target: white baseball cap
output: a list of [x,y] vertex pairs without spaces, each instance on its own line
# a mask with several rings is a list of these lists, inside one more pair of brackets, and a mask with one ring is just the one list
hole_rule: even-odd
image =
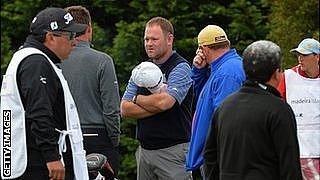
[[307,39],[302,40],[299,44],[297,48],[290,50],[290,52],[297,52],[301,54],[305,54],[304,55],[315,53],[313,54],[320,54],[320,45],[319,41],[318,41],[315,39],[309,38],[305,38]]
[[143,87],[147,88],[150,92],[155,93],[159,93],[161,88],[163,84],[163,74],[159,67],[155,64],[151,62],[142,62],[132,70],[132,76],[131,76],[134,83],[138,85],[139,87]]

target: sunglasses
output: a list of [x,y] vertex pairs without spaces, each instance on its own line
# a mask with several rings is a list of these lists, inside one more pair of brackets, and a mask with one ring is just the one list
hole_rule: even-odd
[[50,32],[54,35],[52,36],[61,37],[67,37],[67,40],[72,41],[70,40],[74,40],[76,36],[76,32],[62,31],[54,31],[56,32],[51,31],[47,31],[45,32]]

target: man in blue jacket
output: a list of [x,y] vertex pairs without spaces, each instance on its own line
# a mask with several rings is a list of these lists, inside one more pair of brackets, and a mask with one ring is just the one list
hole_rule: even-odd
[[245,75],[242,66],[242,60],[235,50],[230,48],[230,43],[224,30],[218,26],[214,25],[209,25],[200,31],[198,38],[198,49],[195,57],[193,61],[192,78],[194,80],[195,96],[197,103],[193,121],[191,141],[190,143],[186,166],[187,170],[194,170],[200,167],[203,163],[203,151],[208,129],[210,125],[213,112],[226,97],[240,88],[245,79]]

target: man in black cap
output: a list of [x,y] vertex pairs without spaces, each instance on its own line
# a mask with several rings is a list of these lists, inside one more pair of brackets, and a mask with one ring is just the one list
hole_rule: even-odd
[[204,154],[204,167],[206,179],[235,180],[301,180],[301,175],[299,157],[299,150],[296,129],[296,123],[294,114],[289,105],[281,100],[280,95],[276,88],[281,80],[281,58],[280,47],[274,43],[269,41],[258,41],[249,45],[243,52],[243,64],[247,80],[240,90],[226,99],[215,112],[212,121],[212,127],[207,139]]
[[30,34],[21,48],[14,54],[4,77],[1,89],[1,119],[0,123],[1,142],[1,179],[14,179],[14,178],[31,180],[38,179],[44,180],[47,179],[88,179],[88,175],[82,141],[82,134],[76,107],[67,84],[59,68],[55,65],[68,57],[75,44],[73,40],[77,32],[83,32],[87,26],[75,23],[72,16],[63,9],[59,8],[47,8],[36,15],[30,26]]

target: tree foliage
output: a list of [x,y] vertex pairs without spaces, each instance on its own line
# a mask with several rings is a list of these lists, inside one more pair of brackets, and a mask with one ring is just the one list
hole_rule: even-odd
[[[313,37],[319,40],[319,0],[313,0],[304,1],[288,0],[214,0],[200,0],[196,1],[190,0],[165,0],[161,1],[147,0],[58,0],[9,0],[1,2],[1,71],[3,75],[13,53],[24,41],[28,31],[30,22],[38,12],[46,7],[66,7],[72,5],[81,5],[87,7],[92,15],[94,36],[93,40],[94,48],[109,53],[114,60],[121,93],[122,95],[134,66],[147,58],[143,46],[144,25],[151,17],[161,16],[170,20],[174,26],[175,35],[174,49],[191,62],[197,48],[197,36],[200,30],[209,24],[215,24],[224,28],[232,45],[241,53],[247,45],[254,41],[262,39],[269,39],[279,44],[282,49],[286,67],[293,65],[296,60],[293,56],[289,54],[289,49],[296,47],[301,39],[307,37]],[[122,133],[120,146],[121,158],[120,179],[135,179],[136,172],[135,153],[138,143],[135,137],[135,129],[136,121],[132,119],[123,119],[121,125]]]
[[1,0],[1,70],[2,74],[3,74],[9,62],[14,51],[16,51],[23,42],[27,33],[28,35],[28,28],[30,23],[32,19],[33,13],[38,7],[37,5],[39,1],[27,1],[17,0],[10,3],[6,3]]
[[247,45],[257,40],[260,40],[265,38],[270,28],[266,25],[268,18],[269,8],[265,2],[255,1],[239,0],[235,0],[226,11],[227,16],[231,19],[231,21],[228,26],[228,33],[232,37],[230,37],[233,41],[231,42],[236,42],[236,47],[241,53]]
[[284,67],[288,68],[297,63],[296,58],[288,51],[297,46],[299,42],[303,39],[308,37],[312,37],[319,40],[319,0],[298,1],[294,0],[272,0],[272,11],[269,18],[270,20],[270,32],[267,37],[274,41],[281,47],[283,53]]

